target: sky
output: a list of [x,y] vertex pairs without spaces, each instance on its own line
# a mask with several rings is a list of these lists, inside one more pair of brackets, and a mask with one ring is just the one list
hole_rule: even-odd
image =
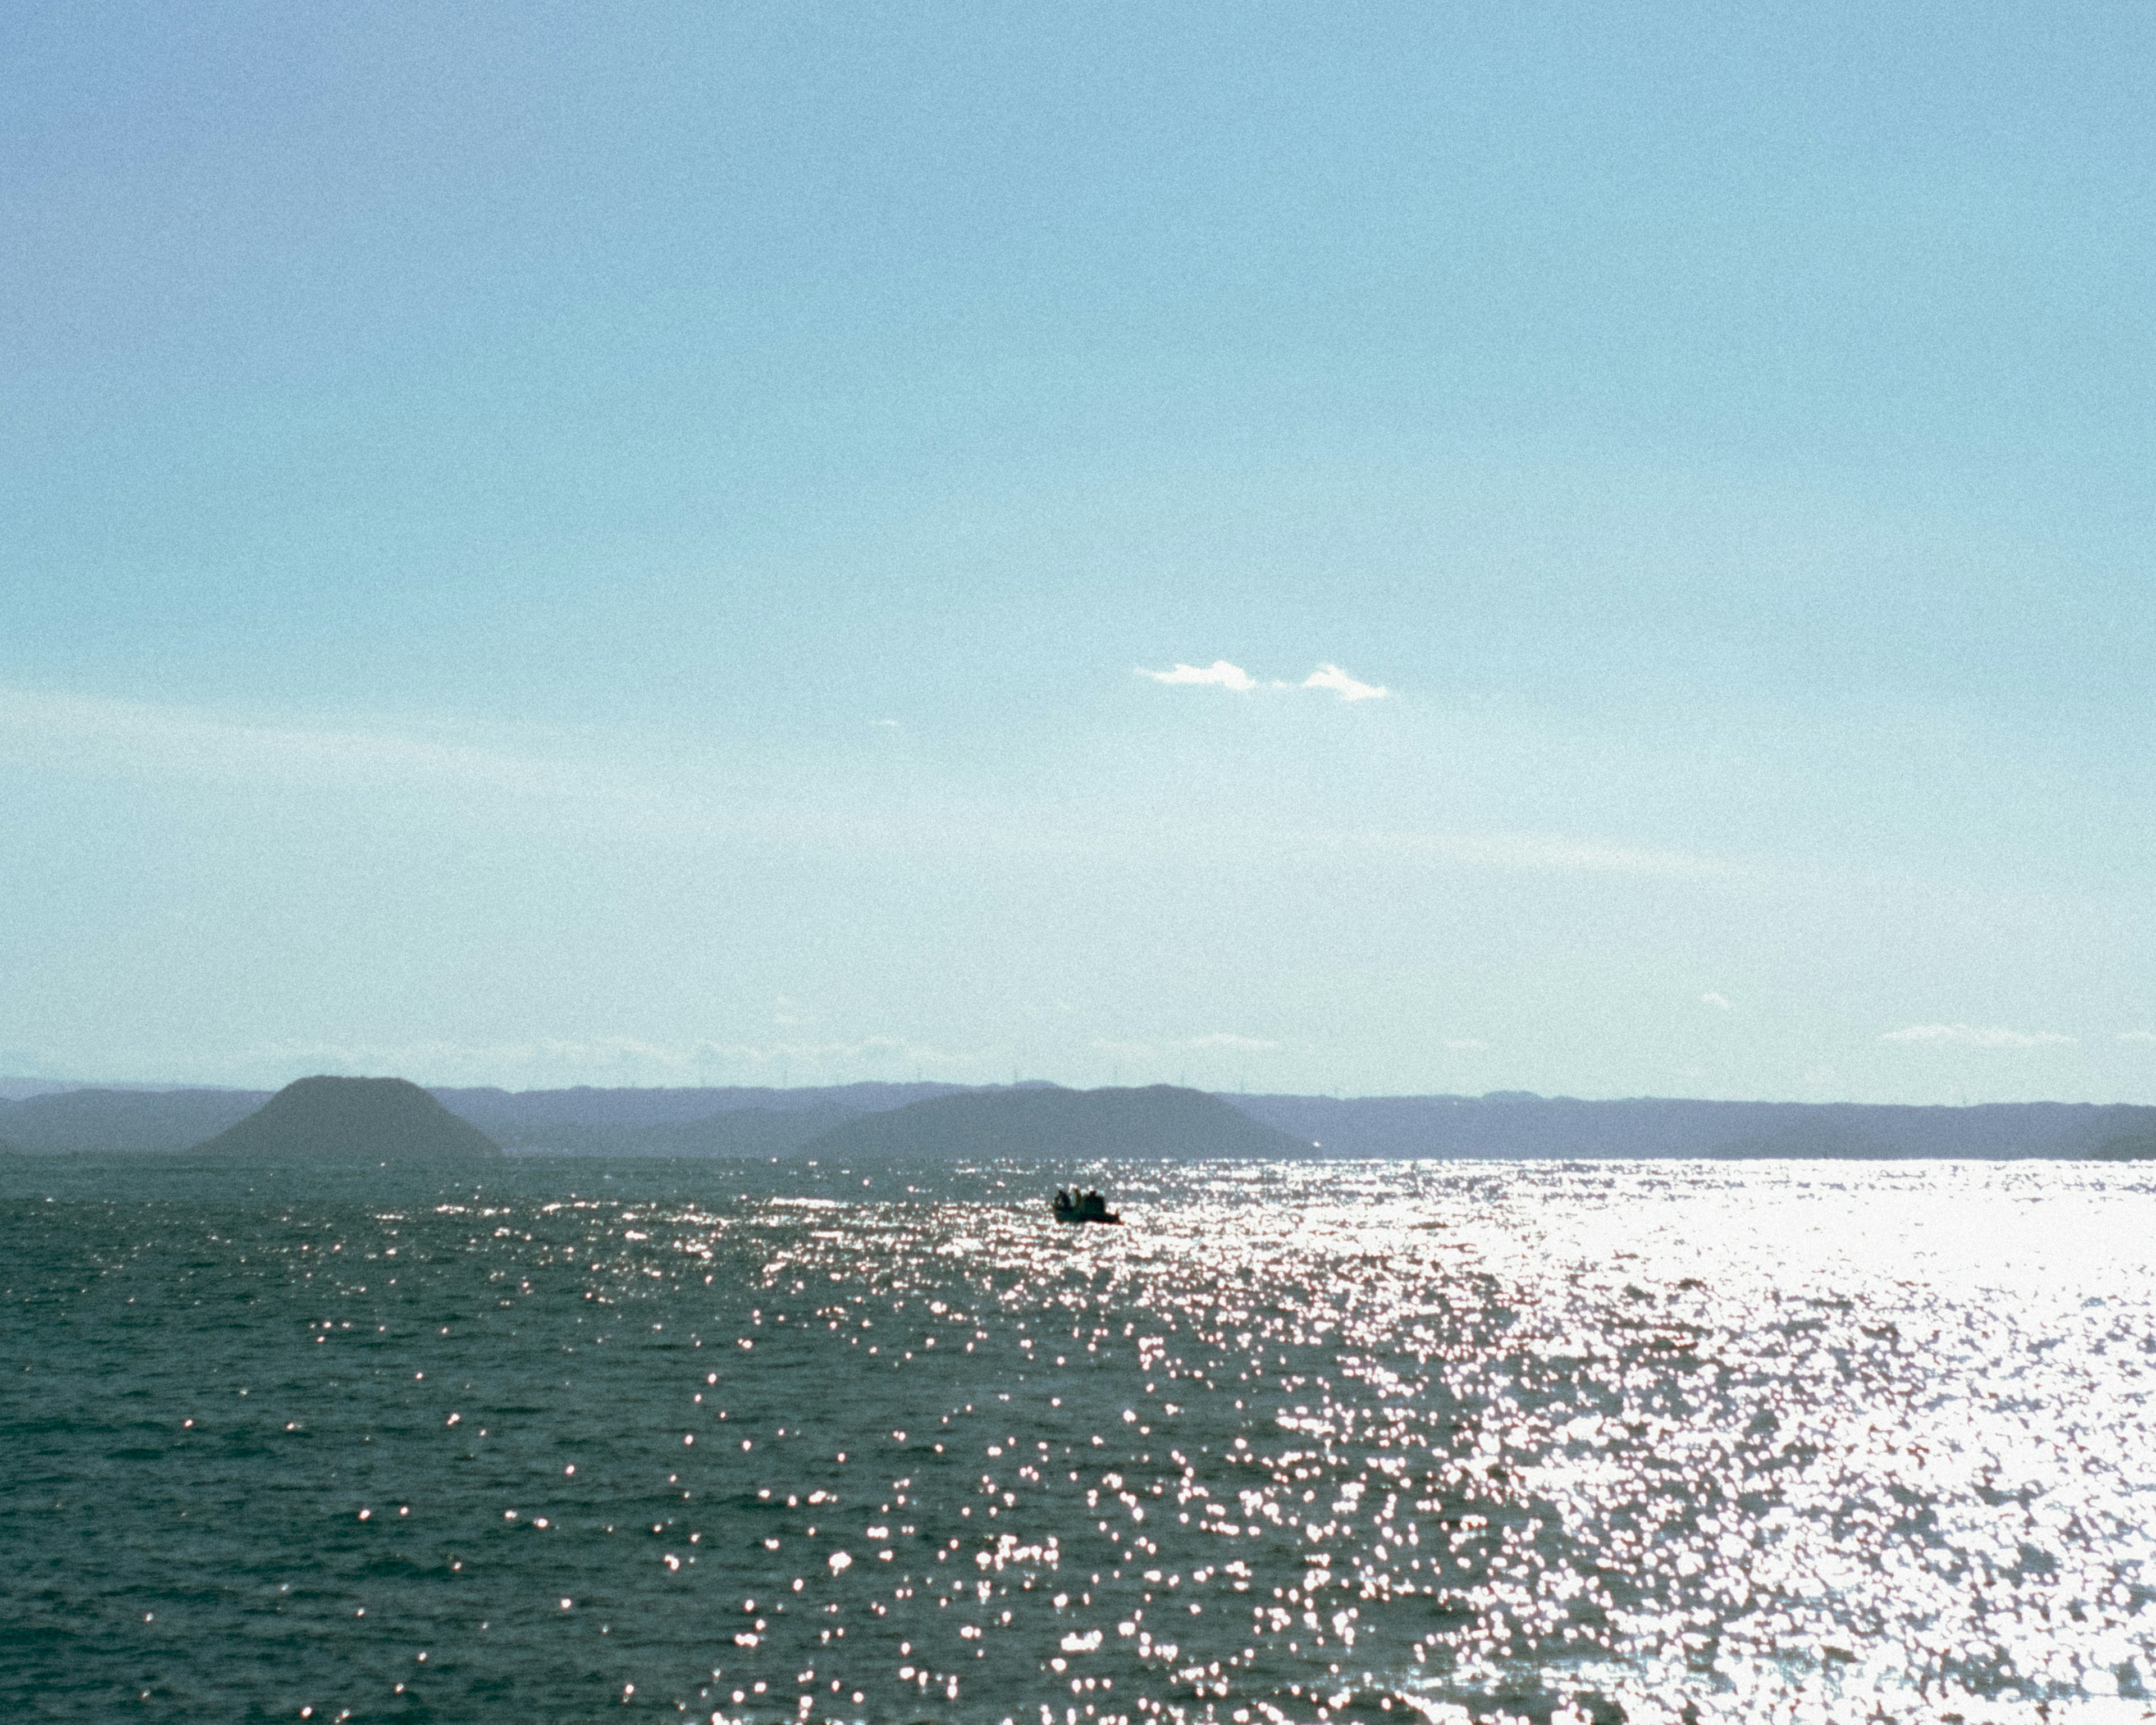
[[2120,5],[1074,5],[23,4],[0,14],[0,1075],[271,1086],[319,1070],[499,1085],[1169,1081],[1232,1091],[2156,1102],[2156,13]]

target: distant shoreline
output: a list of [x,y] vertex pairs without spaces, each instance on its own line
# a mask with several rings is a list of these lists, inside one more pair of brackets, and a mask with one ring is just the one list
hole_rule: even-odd
[[[1031,1143],[1024,1122],[1045,1098],[1095,1107],[1104,1099],[1174,1098],[1266,1129],[1250,1142],[1260,1159],[1317,1160],[1798,1162],[2135,1160],[2156,1156],[2156,1107],[2128,1104],[2027,1102],[1965,1106],[1721,1101],[1667,1098],[1592,1101],[1526,1095],[1335,1097],[1194,1091],[1168,1086],[1074,1092],[1041,1084],[980,1087],[867,1083],[780,1091],[765,1087],[594,1088],[526,1091],[438,1086],[432,1096],[515,1157],[749,1162],[814,1155],[811,1143],[869,1119],[920,1119],[921,1141],[903,1145],[906,1156],[1021,1153]],[[228,1129],[268,1102],[268,1092],[196,1087],[147,1091],[82,1086],[0,1103],[0,1153],[32,1158],[59,1154],[174,1156]],[[938,1103],[967,1098],[963,1115],[1006,1118],[1003,1142],[937,1136]],[[1103,1118],[1069,1153],[1117,1155],[1116,1144],[1145,1142]],[[1156,1133],[1142,1158],[1219,1159],[1222,1141],[1199,1132],[1185,1156]]]
[[[1474,1153],[1382,1155],[1314,1151],[1267,1156],[1101,1153],[1079,1164],[1265,1166],[1296,1163],[1348,1167],[1415,1164],[1600,1167],[1640,1164],[1705,1167],[1765,1164],[1871,1166],[2010,1165],[2025,1163],[2068,1163],[2126,1168],[2156,1162],[2156,1153],[2104,1156],[2038,1153],[1984,1155],[1816,1154],[1736,1155],[1638,1153],[1500,1154]],[[410,1163],[382,1163],[401,1173],[422,1173],[481,1178],[508,1163],[553,1163],[623,1167],[769,1168],[775,1165],[815,1166],[814,1162],[791,1157],[677,1154],[552,1150],[541,1146],[505,1149],[499,1161],[485,1166],[424,1167]],[[193,1154],[192,1149],[23,1151],[0,1146],[0,1166],[32,1167],[54,1163],[141,1164],[235,1171],[321,1168],[365,1173],[375,1163],[308,1163]],[[943,1167],[989,1168],[1025,1163],[1060,1169],[1065,1159],[1055,1155],[1015,1153],[991,1158],[953,1157],[890,1162],[892,1168]]]

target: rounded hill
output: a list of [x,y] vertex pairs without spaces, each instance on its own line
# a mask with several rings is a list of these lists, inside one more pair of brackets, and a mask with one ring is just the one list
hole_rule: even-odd
[[347,1163],[453,1163],[496,1158],[502,1153],[492,1139],[445,1108],[424,1089],[403,1079],[322,1076],[303,1078],[281,1090],[255,1112],[195,1147],[193,1154],[268,1162]]

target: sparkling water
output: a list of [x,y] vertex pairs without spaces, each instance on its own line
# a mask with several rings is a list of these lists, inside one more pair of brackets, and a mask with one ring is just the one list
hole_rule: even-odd
[[[935,1168],[518,1160],[451,1184],[295,1171],[28,1159],[0,1165],[0,1718],[1003,1722],[1820,1719],[2122,1721],[2156,1717],[2156,1446],[2151,1174],[2090,1164],[1216,1164]],[[1058,1226],[1045,1199],[1074,1178],[1108,1192],[1127,1226]]]

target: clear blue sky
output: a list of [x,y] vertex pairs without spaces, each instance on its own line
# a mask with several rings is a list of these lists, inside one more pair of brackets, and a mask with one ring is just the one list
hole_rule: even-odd
[[1306,1090],[2156,1101],[2156,13],[2128,6],[1677,7],[219,5],[17,5],[0,23],[0,1072],[264,1083],[324,1069],[516,1085],[1033,1076]]

